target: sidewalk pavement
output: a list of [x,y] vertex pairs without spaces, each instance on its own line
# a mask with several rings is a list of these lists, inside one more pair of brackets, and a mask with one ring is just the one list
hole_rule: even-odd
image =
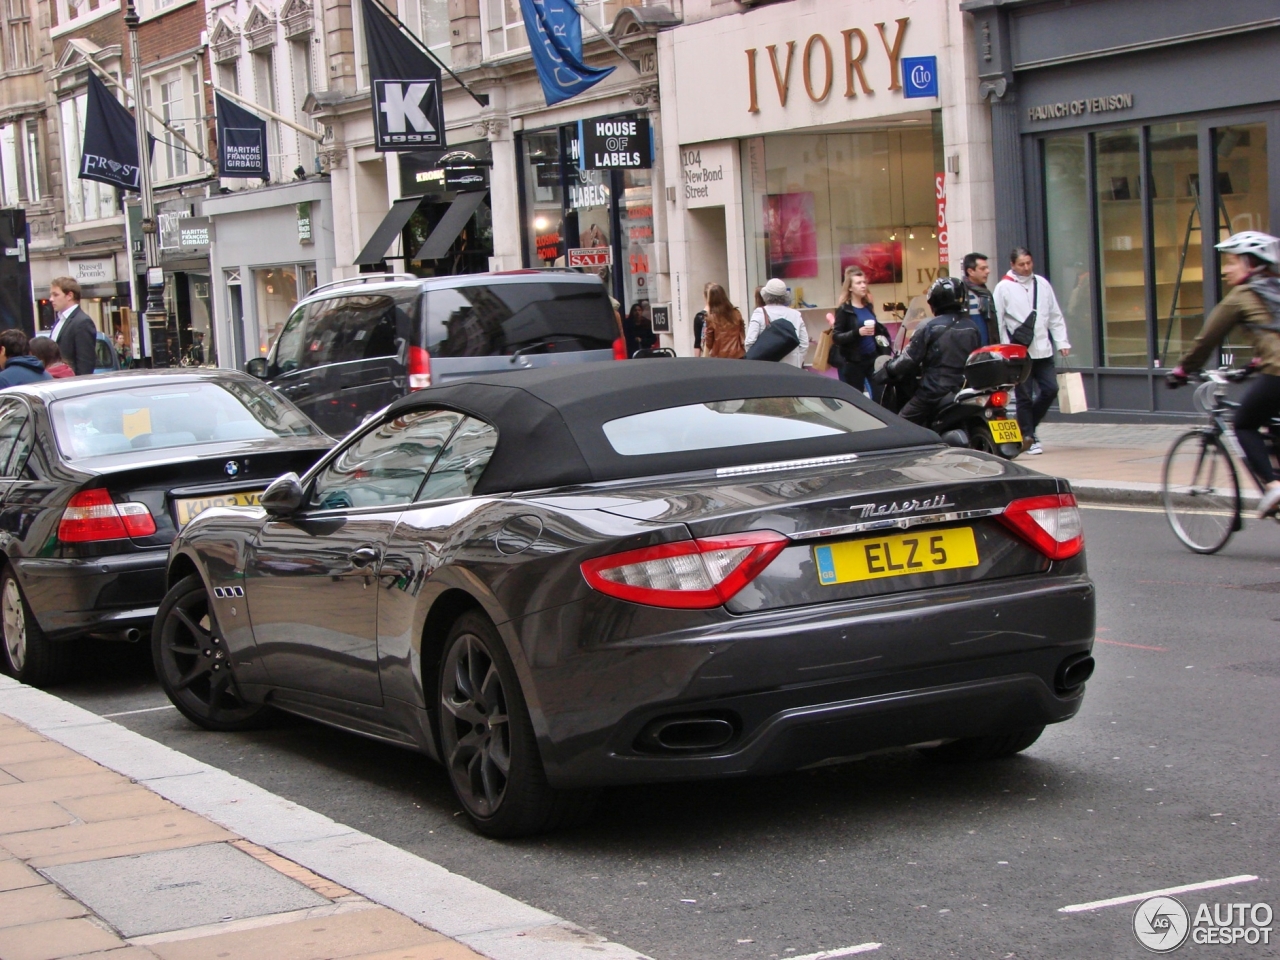
[[[1161,506],[1160,491],[1164,458],[1173,442],[1190,428],[1190,424],[1124,424],[1076,423],[1055,421],[1042,423],[1037,432],[1045,453],[1037,456],[1022,454],[1017,459],[1018,463],[1043,473],[1068,479],[1081,502],[1124,503]],[[1257,500],[1258,492],[1242,469],[1240,477],[1241,495],[1247,506]]]
[[7,960],[52,960],[67,957],[100,960],[196,960],[228,958],[415,960],[480,960],[473,950],[238,836],[10,719],[0,716],[0,956]]

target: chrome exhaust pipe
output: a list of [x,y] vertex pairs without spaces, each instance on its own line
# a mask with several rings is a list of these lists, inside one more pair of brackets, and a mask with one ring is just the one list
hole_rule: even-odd
[[1058,693],[1063,694],[1072,693],[1078,690],[1093,674],[1096,664],[1094,659],[1089,653],[1072,657],[1064,660],[1057,670],[1055,678],[1055,687]]

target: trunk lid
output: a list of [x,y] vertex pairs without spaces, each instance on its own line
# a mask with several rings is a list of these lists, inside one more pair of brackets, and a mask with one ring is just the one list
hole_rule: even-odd
[[609,491],[612,499],[596,508],[633,519],[684,524],[696,539],[754,530],[773,530],[792,538],[792,543],[726,606],[736,613],[849,599],[1048,571],[1051,562],[998,521],[998,514],[1015,499],[1059,492],[1059,482],[1013,463],[971,451],[936,449],[863,457],[849,464],[746,475],[670,481]]

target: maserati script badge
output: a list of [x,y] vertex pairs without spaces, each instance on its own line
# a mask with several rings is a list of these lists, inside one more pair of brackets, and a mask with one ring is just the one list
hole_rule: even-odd
[[229,477],[233,477],[238,474],[240,469],[239,464],[235,461],[228,461],[224,467],[224,471]]
[[944,507],[954,506],[944,493],[931,498],[920,500],[907,500],[885,504],[868,503],[851,505],[848,509],[857,514],[862,519],[886,516],[891,516]]

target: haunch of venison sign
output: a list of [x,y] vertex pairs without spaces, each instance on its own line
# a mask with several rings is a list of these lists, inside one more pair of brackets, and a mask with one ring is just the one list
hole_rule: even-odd
[[1133,93],[1121,93],[1107,96],[1078,99],[1028,107],[1028,120],[1033,122],[1085,115],[1132,109],[1134,102]]
[[579,121],[579,166],[581,170],[602,169],[647,169],[652,167],[653,159],[652,137],[649,120],[633,114],[627,114],[595,118]]

